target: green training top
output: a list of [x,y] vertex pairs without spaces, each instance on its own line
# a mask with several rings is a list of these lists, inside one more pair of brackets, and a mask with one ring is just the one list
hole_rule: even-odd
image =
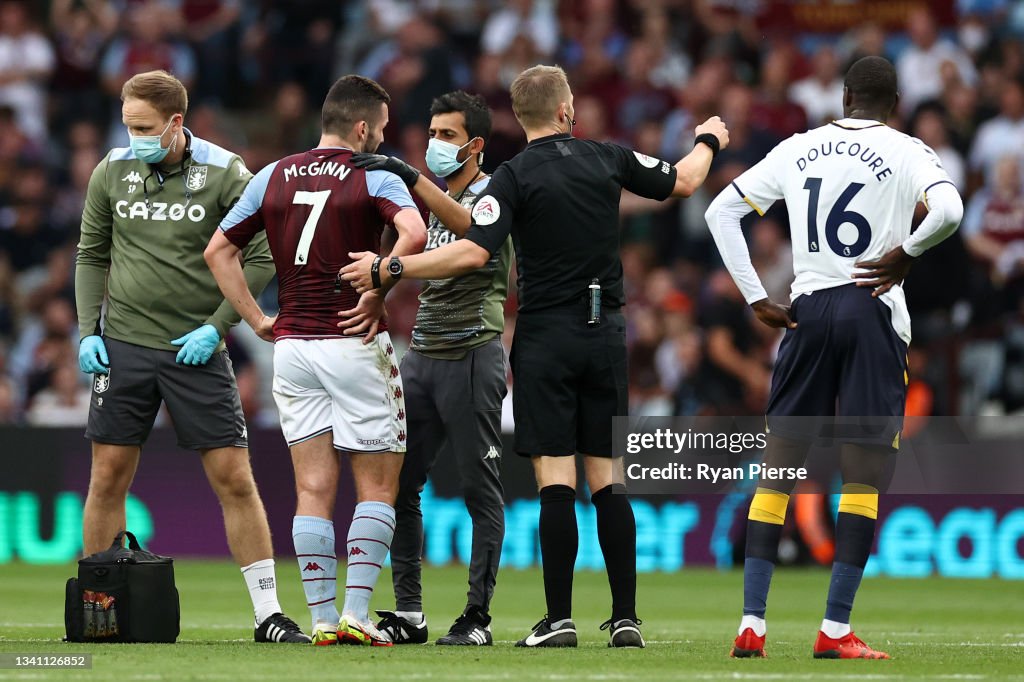
[[[179,350],[169,342],[205,324],[212,324],[223,336],[241,319],[222,295],[204,260],[204,250],[223,218],[241,195],[252,176],[239,156],[186,132],[187,148],[181,164],[167,171],[137,159],[130,148],[114,148],[96,167],[89,182],[82,219],[75,280],[80,338],[100,333],[100,316],[105,293],[107,305],[102,334],[120,341],[160,350]],[[249,289],[257,296],[272,278],[275,270],[265,234],[260,234],[244,251],[244,270]]]
[[[457,277],[425,281],[419,297],[420,304],[412,334],[412,349],[430,357],[441,359],[461,359],[470,350],[485,343],[503,331],[504,323],[504,305],[507,295],[512,248],[511,239],[507,239],[503,247],[494,254],[482,268]],[[425,251],[429,251],[454,241],[456,237],[431,213]],[[463,206],[471,208],[477,197],[486,188],[489,178],[484,178],[467,187],[458,199]]]

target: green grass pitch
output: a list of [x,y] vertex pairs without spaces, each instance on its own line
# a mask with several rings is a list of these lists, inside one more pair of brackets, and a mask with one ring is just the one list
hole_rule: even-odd
[[[575,619],[581,637],[579,650],[519,650],[512,646],[545,612],[539,571],[501,571],[493,609],[494,648],[449,648],[430,645],[376,648],[257,645],[252,642],[249,602],[238,569],[228,562],[178,561],[175,569],[182,602],[182,631],[178,645],[68,645],[59,641],[63,633],[63,584],[74,566],[0,565],[0,653],[47,654],[94,653],[93,669],[84,671],[0,670],[0,680],[228,680],[232,682],[345,679],[349,681],[460,680],[842,680],[973,680],[1024,679],[1024,583],[949,579],[901,580],[876,578],[865,580],[854,615],[854,627],[867,642],[891,653],[893,661],[839,661],[811,659],[811,648],[822,613],[829,574],[819,570],[781,570],[776,573],[770,603],[767,660],[731,660],[727,656],[740,614],[742,574],[689,569],[677,574],[646,574],[639,577],[639,610],[648,644],[647,650],[608,650],[606,633],[597,628],[608,617],[610,602],[605,575],[588,572],[575,576]],[[466,586],[464,567],[430,568],[424,573],[425,600],[432,639],[444,633],[463,605]],[[293,560],[280,560],[278,566],[281,599],[286,611],[307,629],[309,620]],[[383,573],[372,607],[391,608],[390,575]]]

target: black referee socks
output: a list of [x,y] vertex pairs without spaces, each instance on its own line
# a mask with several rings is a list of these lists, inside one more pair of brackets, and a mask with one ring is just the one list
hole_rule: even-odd
[[636,527],[634,513],[626,495],[625,485],[612,484],[592,494],[591,500],[595,508],[599,541],[605,561],[612,597],[612,622],[624,619],[636,620]]
[[578,530],[575,509],[575,489],[565,485],[549,485],[540,490],[540,504],[539,529],[547,613],[549,620],[553,622],[571,618],[573,573],[578,549]]

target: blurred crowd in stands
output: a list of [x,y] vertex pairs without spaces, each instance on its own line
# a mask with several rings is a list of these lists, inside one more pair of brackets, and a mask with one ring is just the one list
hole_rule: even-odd
[[[558,63],[567,70],[575,94],[576,136],[613,141],[674,162],[691,149],[694,125],[719,113],[730,127],[732,143],[716,160],[704,189],[686,201],[658,205],[626,196],[622,206],[622,254],[628,293],[631,407],[634,414],[757,414],[764,409],[779,334],[757,323],[722,266],[702,217],[714,195],[785,137],[842,116],[842,75],[852,59],[884,54],[897,64],[902,95],[895,126],[933,147],[965,198],[966,215],[959,232],[916,264],[906,284],[914,325],[908,412],[915,414],[1004,414],[1024,409],[1024,175],[1024,3],[1001,0],[887,3],[903,12],[895,25],[864,23],[829,32],[809,31],[777,16],[786,3],[770,0],[277,0],[0,0],[0,423],[82,425],[88,412],[89,378],[78,372],[73,270],[81,207],[90,172],[112,146],[127,146],[118,99],[123,80],[143,70],[166,68],[186,83],[192,97],[185,124],[193,133],[240,153],[254,171],[275,159],[317,144],[320,102],[333,79],[352,71],[377,79],[393,97],[384,148],[426,171],[424,160],[431,99],[456,87],[484,95],[493,110],[494,132],[486,151],[485,168],[491,171],[526,142],[511,110],[507,87],[520,70],[538,63]],[[259,342],[243,323],[228,341],[247,415],[256,424],[277,424],[270,392],[270,345]],[[755,264],[774,300],[787,300],[792,271],[786,212],[781,204],[745,225]],[[404,281],[389,299],[392,334],[402,346],[415,319],[417,284]],[[508,303],[507,341],[516,322],[514,298]],[[266,308],[275,307],[274,286],[262,297]]]

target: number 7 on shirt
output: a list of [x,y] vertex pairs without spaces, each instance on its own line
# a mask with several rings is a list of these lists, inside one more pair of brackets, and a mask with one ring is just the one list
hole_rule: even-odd
[[313,206],[303,226],[297,246],[294,265],[303,265],[307,262],[309,250],[320,218],[332,191],[330,189],[320,191],[296,191],[293,198],[292,204]]

